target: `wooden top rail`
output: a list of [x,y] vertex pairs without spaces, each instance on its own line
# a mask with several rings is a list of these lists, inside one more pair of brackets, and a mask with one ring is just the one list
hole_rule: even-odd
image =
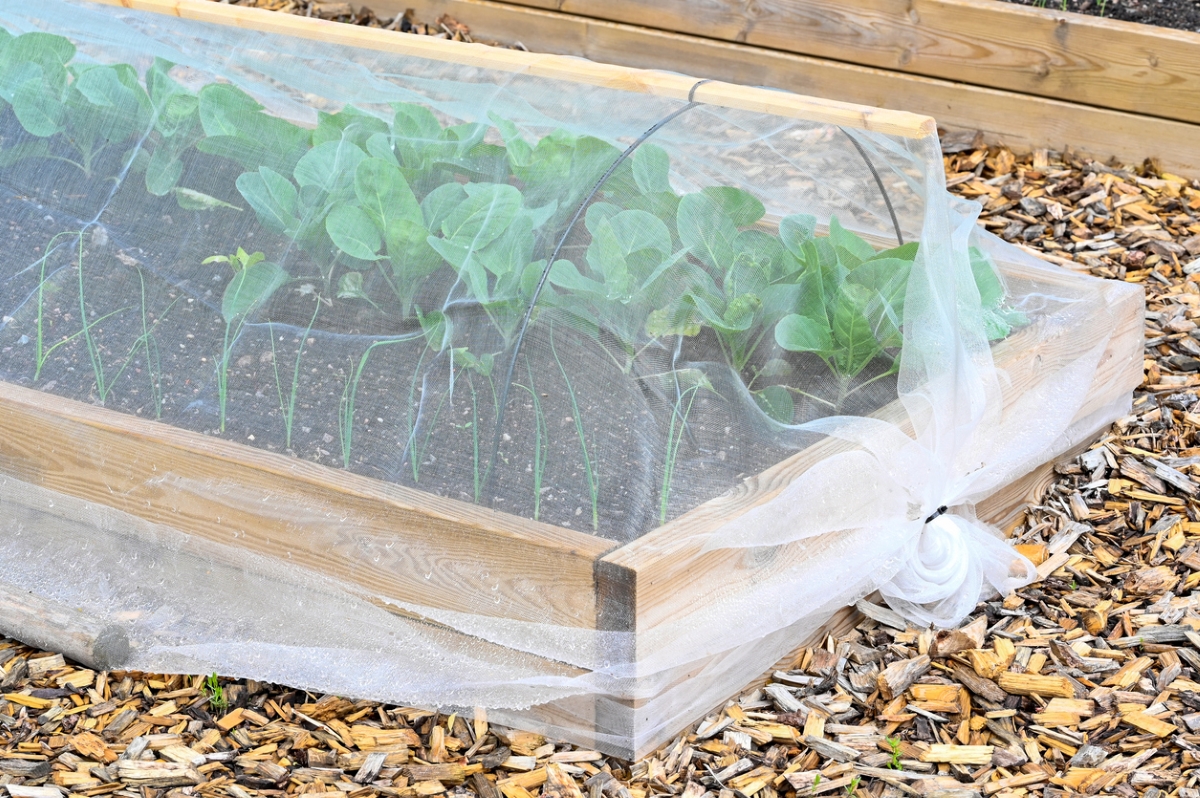
[[200,0],[89,0],[96,3],[273,34],[279,34],[440,61],[685,100],[695,87],[693,98],[702,104],[807,120],[915,139],[936,135],[936,125],[932,117],[799,95],[787,92],[712,81],[696,87],[697,79],[680,74],[597,63],[567,56],[547,55],[413,35]]

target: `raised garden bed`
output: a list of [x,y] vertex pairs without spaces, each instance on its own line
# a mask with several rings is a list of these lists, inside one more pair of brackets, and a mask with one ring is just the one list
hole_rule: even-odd
[[886,0],[775,0],[757,4],[672,2],[579,0],[423,0],[410,2],[378,1],[366,4],[383,17],[413,8],[421,19],[432,20],[445,12],[466,23],[479,38],[521,43],[535,51],[567,54],[642,68],[672,69],[721,80],[774,87],[816,96],[927,113],[948,129],[978,130],[1017,150],[1074,146],[1103,160],[1114,156],[1128,163],[1154,156],[1167,169],[1185,174],[1200,171],[1194,148],[1200,122],[1199,34],[1065,12],[1052,7],[1034,8],[991,0],[921,0],[911,3]]
[[[683,399],[700,394],[697,384],[675,383],[675,406],[646,389],[627,390],[628,373],[644,360],[610,326],[589,336],[582,311],[566,316],[556,340],[553,326],[532,334],[526,346],[541,355],[542,372],[529,369],[530,399],[525,417],[514,411],[512,426],[483,424],[492,408],[478,399],[502,362],[493,356],[487,335],[454,332],[456,318],[449,305],[442,307],[442,319],[382,313],[377,306],[383,291],[370,267],[340,262],[337,272],[323,272],[314,252],[332,247],[370,266],[385,244],[389,253],[405,239],[373,240],[344,208],[357,207],[349,194],[338,204],[341,221],[328,208],[319,215],[322,225],[314,232],[301,229],[305,216],[293,210],[309,173],[320,171],[318,155],[348,139],[340,135],[318,144],[312,139],[288,165],[233,168],[229,181],[238,191],[215,192],[230,164],[206,158],[236,151],[235,142],[221,141],[184,156],[176,179],[202,174],[211,193],[185,188],[187,181],[166,185],[161,200],[146,200],[138,179],[115,183],[122,189],[97,208],[78,201],[93,171],[104,174],[105,164],[86,155],[81,184],[67,184],[33,165],[68,155],[54,150],[39,151],[9,168],[24,190],[10,196],[12,227],[14,240],[29,248],[32,240],[46,240],[45,249],[21,275],[32,282],[12,297],[25,296],[22,315],[9,321],[5,368],[8,381],[0,386],[8,433],[0,447],[0,466],[7,475],[33,487],[12,490],[10,502],[29,505],[29,528],[75,521],[82,536],[96,505],[115,510],[128,520],[131,535],[154,541],[156,525],[193,537],[183,548],[215,559],[214,568],[235,568],[239,553],[265,557],[282,580],[293,566],[302,584],[310,572],[326,576],[425,624],[459,629],[461,637],[472,623],[481,630],[481,641],[460,640],[459,645],[477,647],[476,657],[495,659],[497,669],[515,657],[541,661],[534,665],[563,680],[586,678],[589,670],[619,671],[634,684],[617,697],[591,694],[550,702],[525,716],[563,735],[597,734],[596,745],[630,755],[651,747],[751,677],[817,627],[836,606],[816,608],[797,623],[777,629],[749,655],[719,641],[686,662],[658,668],[642,667],[667,654],[678,641],[678,631],[702,624],[718,596],[732,604],[751,601],[768,585],[802,579],[806,569],[845,568],[845,536],[828,535],[774,547],[707,550],[708,534],[771,500],[812,466],[852,447],[832,439],[789,437],[787,429],[775,428],[783,444],[777,452],[764,444],[750,450],[751,428],[739,427],[745,438],[726,450],[705,442],[702,428],[686,446],[725,454],[706,466],[715,478],[698,469],[708,461],[693,457],[696,470],[680,469],[673,484],[669,476],[686,424],[715,423],[722,411],[708,393],[720,396],[719,388],[705,387],[704,399],[715,406],[681,404]],[[557,85],[602,86],[700,103],[736,114],[750,111],[803,121],[823,134],[805,141],[810,150],[828,145],[837,127],[890,134],[917,147],[933,134],[932,120],[780,94],[670,76],[356,30],[215,5],[124,1],[121,5],[426,59],[433,62],[553,79]],[[802,314],[784,313],[764,327],[792,358],[783,365],[802,374],[828,366],[834,375],[812,383],[835,391],[822,394],[806,382],[789,388],[787,381],[753,382],[768,364],[737,354],[744,345],[731,307],[737,296],[726,292],[724,309],[705,307],[702,294],[684,291],[697,315],[662,321],[691,331],[673,333],[686,360],[729,359],[727,373],[748,383],[743,396],[762,424],[795,424],[832,411],[869,414],[905,429],[906,409],[885,392],[894,347],[872,336],[867,354],[838,352],[837,318],[824,330],[811,328],[822,309]],[[995,296],[992,357],[1005,375],[1004,404],[1011,408],[1025,393],[1074,359],[1090,343],[1108,337],[1108,346],[1091,377],[1092,388],[1047,458],[1071,448],[1108,421],[1113,410],[1140,379],[1140,301],[1137,293],[1114,286],[1102,290],[1093,315],[1081,318],[1068,301],[1044,303],[1020,319]],[[849,234],[831,219],[820,230],[795,217],[768,218],[741,194],[717,193],[734,202],[707,214],[696,227],[698,243],[688,244],[685,209],[710,197],[697,191],[678,201],[681,209],[671,215],[696,270],[708,266],[701,251],[705,231],[728,223],[736,235],[773,241],[792,230],[819,260],[822,246],[858,251],[856,270],[885,250],[887,268],[900,275],[915,250],[886,250],[895,243],[877,233]],[[353,441],[370,441],[370,425],[358,426],[356,408],[407,419],[414,409],[415,378],[400,380],[394,376],[419,369],[426,350],[443,359],[447,385],[422,384],[416,415],[446,403],[456,420],[454,427],[430,425],[424,439],[437,451],[450,449],[467,456],[445,472],[415,452],[413,423],[377,458],[356,456]],[[593,466],[595,453],[619,475],[631,472],[619,453],[639,436],[616,436],[609,455],[596,427],[580,420],[594,415],[632,427],[638,420],[615,417],[638,394],[651,394],[646,409],[667,409],[652,458],[655,475],[632,473],[626,481],[602,483],[613,492],[604,499],[615,512],[599,512]],[[1013,296],[1068,297],[1083,289],[1083,277],[1001,258],[997,265]],[[554,640],[540,655],[532,645],[518,654],[506,645],[506,626],[523,624],[582,631],[583,649],[572,651],[569,665]],[[229,125],[225,138],[244,137],[246,115],[272,127],[263,137],[276,143],[270,154],[286,159],[285,145],[295,130],[312,132],[274,117],[268,123],[234,97],[234,109],[219,118]],[[443,188],[464,193],[428,241],[448,263],[461,256],[448,219],[475,198],[455,179],[421,189],[425,200]],[[577,440],[583,457],[563,472],[544,472],[558,489],[575,480],[560,513],[547,501],[543,517],[538,483],[525,473],[541,475],[539,457],[562,463]],[[494,437],[499,451],[515,462],[530,506],[477,506],[497,497],[518,495],[499,468],[492,484],[488,446]],[[613,217],[594,218],[589,210],[586,227],[592,240],[564,237],[558,250],[586,258],[593,277],[603,271],[601,255],[589,255]],[[187,278],[168,256],[179,235],[194,236],[189,245],[224,257],[201,272],[187,262]],[[43,227],[63,224],[53,213],[39,217],[34,211],[42,178],[41,195],[55,200],[55,212],[84,223],[63,248]],[[545,271],[555,296],[577,301],[594,287],[565,268]],[[335,356],[319,355],[323,343],[354,335],[363,344],[345,366]],[[305,252],[289,262],[292,272],[272,260],[255,259],[256,248],[286,250],[288,240]],[[645,190],[659,177],[637,154],[631,163],[642,196],[674,192]],[[299,408],[327,426],[295,424],[289,399],[302,387],[307,405]],[[321,118],[320,126],[384,125],[377,117],[347,115]],[[505,447],[504,432],[519,428],[534,444],[530,456]],[[18,124],[28,132],[37,121],[15,96],[7,124]],[[492,148],[466,166],[477,171],[492,168],[500,146],[494,137],[479,146]],[[536,384],[555,379],[555,365],[563,382],[540,412]],[[410,273],[389,289],[406,301],[422,297]],[[569,372],[580,380],[579,362],[594,367],[592,391],[574,389]],[[552,437],[541,416],[565,427],[555,440],[567,442],[561,448],[541,447],[542,436]],[[985,516],[1000,521],[1011,506],[1011,495],[1000,493]],[[195,220],[186,214],[209,214],[210,222],[180,225],[181,234],[173,234],[174,216]],[[237,223],[236,201],[252,206],[259,221]],[[758,473],[740,482],[722,470],[730,459],[745,473]],[[132,662],[151,648],[135,634],[130,639]],[[148,97],[171,86],[165,74],[150,80]],[[509,152],[520,151],[514,135],[495,123]],[[172,242],[162,253],[130,243],[160,240]],[[232,88],[200,88],[200,113],[204,113],[205,91],[228,96]],[[447,141],[441,122],[436,132],[409,139]],[[165,412],[172,425],[136,418]],[[519,180],[528,197],[537,182],[532,175]],[[171,137],[161,137],[149,157],[152,162]],[[991,266],[974,277],[981,294]],[[473,280],[465,260],[457,265],[462,280]],[[197,374],[214,375],[205,386],[189,383]],[[146,187],[158,173],[150,162],[145,165]],[[414,470],[411,485],[403,475],[418,467],[425,469],[424,483]],[[514,324],[512,308],[491,307]],[[416,357],[395,354],[415,341]],[[407,105],[396,117],[411,120],[416,111]],[[655,484],[649,500],[631,494]],[[405,198],[392,196],[384,208],[401,207]],[[1028,487],[1015,481],[1009,490],[1019,496]],[[96,275],[89,270],[95,260],[108,264]],[[504,221],[504,231],[519,224],[515,214]],[[23,379],[44,391],[36,391],[13,384]],[[494,209],[502,199],[490,195],[485,208]],[[392,347],[369,360],[371,347]],[[84,221],[106,213],[104,226]],[[232,245],[252,238],[254,245],[238,250]],[[357,182],[352,197],[366,206]],[[191,357],[199,358],[204,367],[183,365]],[[156,19],[135,17],[138,24],[156,25]],[[563,205],[569,210],[581,203],[582,195]],[[117,305],[141,311],[118,315]],[[35,134],[28,146],[53,136]],[[190,106],[185,100],[179,113],[186,118]],[[333,308],[318,326],[323,307]],[[555,340],[571,366],[563,365]],[[472,617],[471,624],[454,623],[460,617]],[[875,389],[860,388],[874,378]],[[871,203],[883,203],[871,192]]]

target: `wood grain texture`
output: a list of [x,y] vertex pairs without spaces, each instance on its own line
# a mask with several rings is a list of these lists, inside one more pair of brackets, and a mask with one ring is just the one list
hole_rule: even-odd
[[411,7],[424,20],[446,13],[469,24],[476,37],[521,43],[533,50],[586,57],[592,60],[648,69],[670,69],[700,77],[756,86],[769,86],[806,95],[930,115],[944,128],[981,130],[990,141],[1002,142],[1017,151],[1068,146],[1103,159],[1114,156],[1128,163],[1139,163],[1146,157],[1157,157],[1164,168],[1184,174],[1200,172],[1200,125],[1028,94],[781,51],[483,0],[374,0],[369,4],[379,13],[397,13]]
[[0,442],[0,472],[41,487],[107,506],[205,538],[285,560],[363,587],[371,594],[415,605],[569,626],[593,627],[595,623],[594,562],[614,544],[592,536],[512,517],[470,505],[7,384],[0,382],[0,407],[7,431]]
[[753,3],[731,0],[501,0],[508,3],[830,59],[1184,121],[1200,122],[1200,34],[1059,11],[983,0],[759,0]]
[[[635,625],[639,642],[635,660],[647,656],[642,638],[657,626],[680,622],[696,609],[696,601],[684,585],[719,584],[723,592],[735,591],[740,583],[750,587],[776,571],[819,560],[835,547],[839,536],[835,533],[772,548],[753,557],[758,550],[702,550],[708,533],[753,508],[768,502],[813,465],[830,456],[855,448],[838,439],[824,439],[744,482],[731,491],[684,514],[644,536],[606,555],[603,561],[637,571]],[[1051,318],[1017,332],[992,348],[996,365],[1005,371],[1004,397],[1007,408],[1043,375],[1072,361],[1082,348],[1099,339],[1101,319],[1072,326]],[[1113,284],[1108,298],[1116,325],[1093,378],[1091,391],[1074,418],[1081,420],[1133,390],[1141,382],[1142,307],[1140,291]],[[1001,271],[1014,283],[1036,279],[1044,283],[1054,280],[1057,273],[1001,263]],[[912,434],[905,409],[896,401],[872,414]],[[1064,285],[1086,278],[1073,277],[1064,271],[1057,274]]]
[[[728,701],[766,684],[775,670],[791,670],[804,649],[822,647],[829,636],[837,638],[846,634],[862,621],[862,615],[851,605],[838,610],[815,631],[802,640],[769,669],[730,671],[728,680],[729,692],[723,700],[713,703],[705,715],[719,710]],[[1029,504],[1039,502],[1055,479],[1054,462],[1047,462],[1023,477],[1012,482],[977,506],[980,518],[1003,528],[1009,526],[1022,517]],[[622,754],[633,760],[640,760],[672,740],[681,729],[664,728],[661,732],[645,739],[641,745]],[[655,718],[688,706],[689,696],[685,679],[667,689],[675,691],[674,700],[656,701]],[[607,714],[635,727],[638,722],[638,702],[623,702],[617,709],[606,707]],[[1086,447],[1081,445],[1054,461],[1067,462]],[[881,604],[882,599],[876,594],[867,599]],[[696,671],[705,667],[702,661],[695,666]]]
[[777,92],[715,81],[696,87],[697,79],[679,74],[644,70],[602,63],[591,63],[550,54],[527,52],[397,33],[245,7],[214,3],[203,0],[90,0],[97,3],[257,31],[323,41],[508,72],[686,100],[691,96],[705,104],[805,119],[913,138],[924,138],[937,133],[932,118],[908,112],[868,107],[846,102]]
[[99,623],[74,609],[63,606],[8,581],[0,580],[0,633],[39,648],[60,653],[69,658],[98,670],[118,669],[128,661],[130,643],[123,630],[111,624]]

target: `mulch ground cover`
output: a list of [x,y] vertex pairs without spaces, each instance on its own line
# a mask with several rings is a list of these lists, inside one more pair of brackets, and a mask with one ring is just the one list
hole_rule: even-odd
[[[1044,149],[1022,157],[968,135],[944,136],[946,173],[953,192],[982,202],[981,225],[1066,268],[1143,285],[1148,297],[1144,380],[1131,411],[1077,460],[1059,466],[1058,479],[1015,532],[1020,549],[1038,565],[1039,582],[985,604],[960,629],[936,632],[911,628],[887,608],[861,603],[864,620],[847,635],[803,651],[776,670],[765,686],[749,690],[642,762],[629,763],[488,722],[485,712],[462,716],[319,695],[252,681],[93,671],[0,637],[0,792],[19,798],[114,795],[129,798],[308,796],[312,798],[409,798],[444,795],[491,798],[644,798],[649,795],[694,798],[902,798],[1049,798],[1101,794],[1133,798],[1200,798],[1200,536],[1200,182],[1163,172],[1153,161],[1125,167]],[[466,27],[443,19],[436,35],[469,37]]]

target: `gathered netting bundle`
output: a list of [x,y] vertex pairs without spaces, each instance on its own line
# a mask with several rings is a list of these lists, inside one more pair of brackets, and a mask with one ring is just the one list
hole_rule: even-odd
[[[346,475],[409,490],[438,517],[476,506],[476,516],[603,553],[634,544],[653,557],[680,556],[676,574],[714,561],[762,571],[752,580],[681,581],[702,600],[637,628],[610,615],[569,624],[537,609],[555,584],[511,577],[502,544],[427,554],[401,524],[365,535],[304,489],[285,499],[223,477],[220,457],[203,473],[154,462],[153,513],[47,487],[45,474],[9,468],[1,490],[0,571],[24,589],[122,630],[132,668],[241,675],[403,703],[473,707],[617,750],[637,750],[737,690],[728,675],[767,667],[840,606],[875,590],[919,623],[954,623],[984,592],[1028,581],[1031,567],[972,517],[969,506],[1118,417],[1122,401],[1088,404],[1113,326],[1110,308],[1126,287],[1061,276],[977,228],[978,207],[947,195],[937,136],[904,136],[706,103],[703,83],[684,99],[485,67],[464,58],[419,57],[65,0],[36,3],[0,2],[0,208],[8,243],[0,270],[0,376],[5,382],[269,454],[279,473]],[[253,503],[277,520],[278,549],[243,547],[238,518],[189,520],[184,495]],[[1034,350],[1069,329],[1077,342],[1014,382],[993,353]],[[771,468],[788,477],[716,524],[696,520]],[[438,590],[373,591],[364,573],[412,572]],[[352,556],[333,569],[290,553],[348,540]],[[109,452],[82,447],[95,483],[104,485]],[[830,453],[794,474],[778,468],[817,445]]]

